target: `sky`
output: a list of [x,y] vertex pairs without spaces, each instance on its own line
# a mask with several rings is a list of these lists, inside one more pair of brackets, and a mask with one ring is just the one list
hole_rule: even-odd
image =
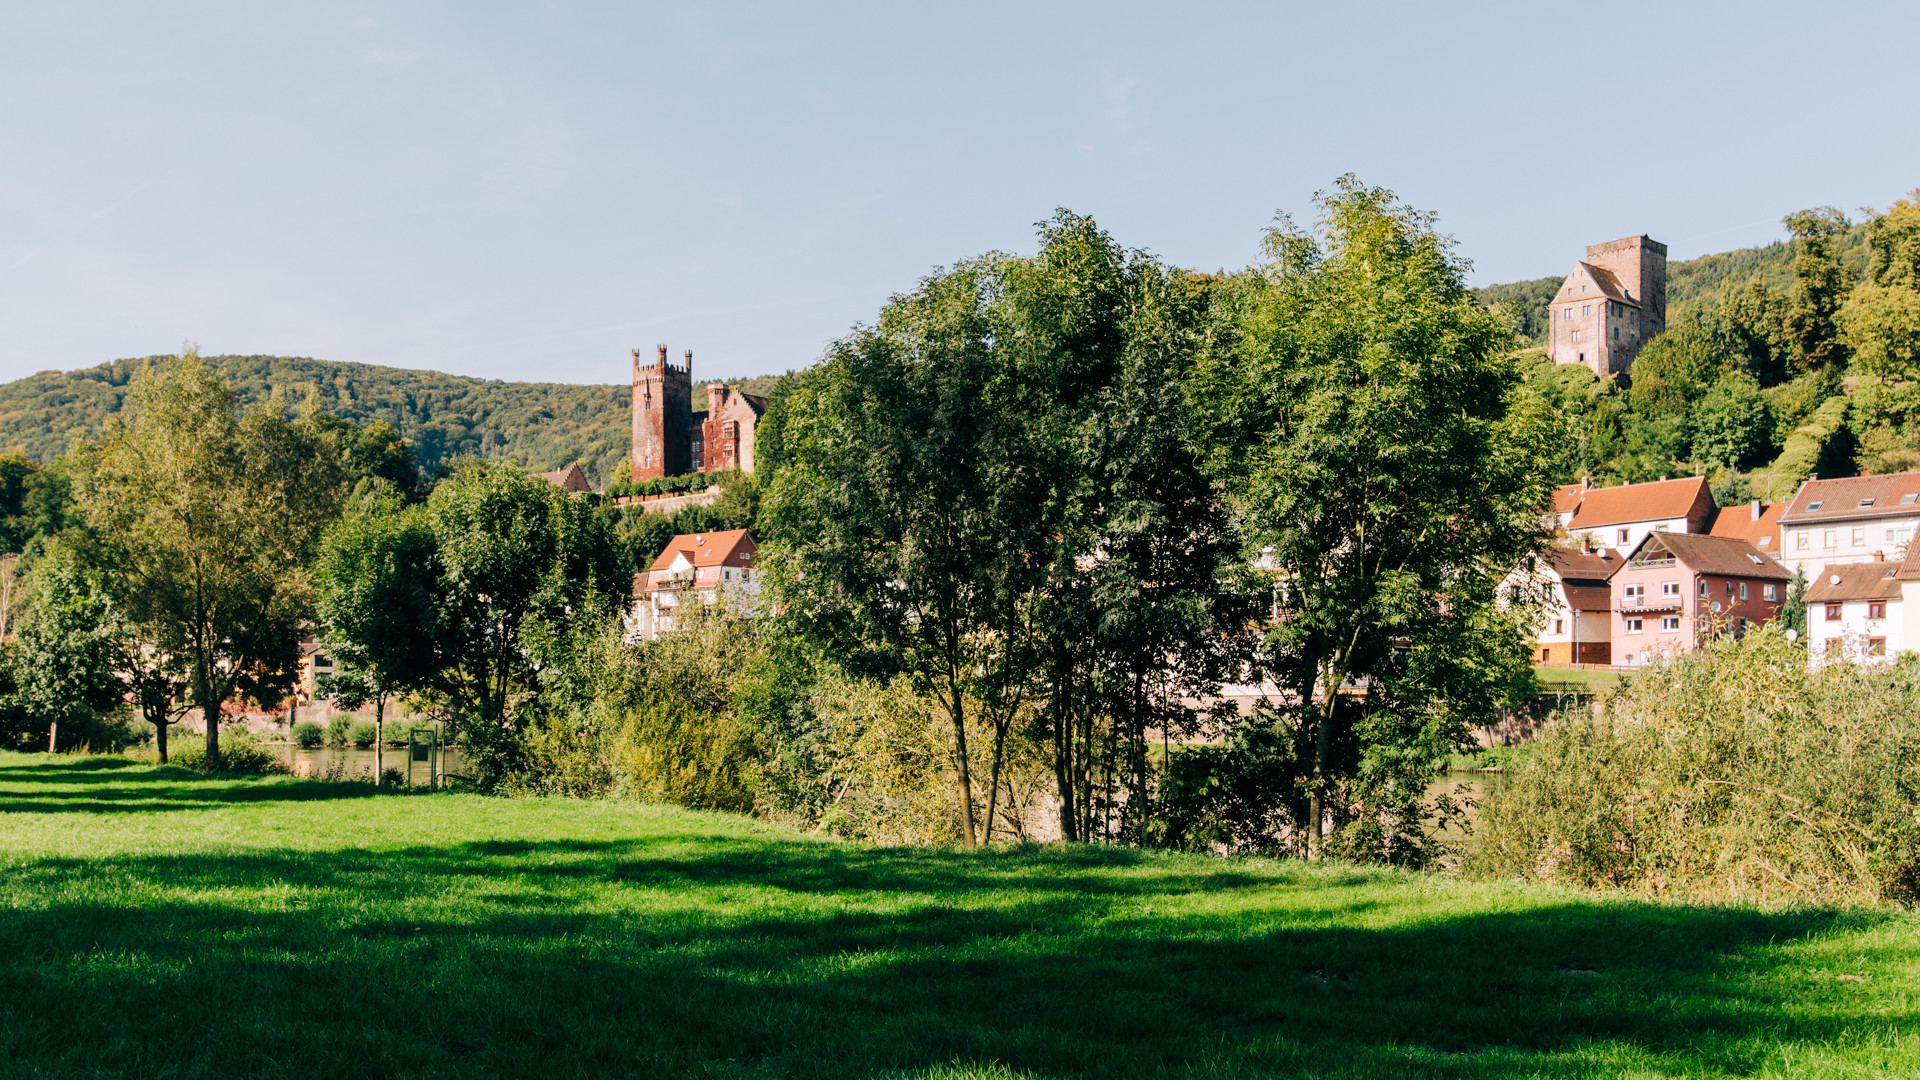
[[1564,273],[1590,243],[1647,232],[1679,259],[1780,239],[1780,216],[1808,205],[1883,206],[1920,185],[1920,4],[1557,4],[689,3],[34,3],[0,0],[0,381],[181,349],[314,357],[512,380],[624,383],[631,348],[694,350],[695,378],[737,378],[798,368],[933,268],[988,251],[1032,251],[1035,224],[1060,206],[1094,216],[1119,242],[1201,270],[1247,266],[1276,211],[1311,219],[1313,193],[1348,171],[1438,215],[1483,284]]

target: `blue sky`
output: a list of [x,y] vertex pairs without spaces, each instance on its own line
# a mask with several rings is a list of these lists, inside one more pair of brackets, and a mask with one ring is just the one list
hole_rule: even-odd
[[1680,258],[1778,239],[1780,215],[1807,205],[1882,206],[1920,184],[1920,4],[1609,5],[885,3],[863,4],[51,4],[0,2],[0,379],[173,350],[190,338],[209,353],[256,352],[427,368],[492,378],[618,383],[631,347],[693,348],[697,377],[743,376],[804,366],[830,341],[934,266],[988,250],[1031,250],[1034,223],[1060,205],[1093,215],[1122,242],[1201,269],[1246,265],[1275,210],[1309,214],[1311,194],[1348,170],[1440,215],[1484,283],[1563,273],[1587,243],[1647,231]]

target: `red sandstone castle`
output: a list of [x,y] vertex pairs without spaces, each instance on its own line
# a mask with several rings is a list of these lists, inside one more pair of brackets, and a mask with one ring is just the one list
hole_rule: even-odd
[[1577,262],[1549,306],[1550,320],[1549,357],[1557,363],[1581,363],[1605,379],[1625,374],[1643,345],[1666,328],[1666,246],[1642,234],[1587,247],[1586,261]]
[[711,472],[732,469],[754,471],[754,437],[759,418],[765,413],[766,401],[760,397],[737,392],[723,383],[708,386],[708,410],[696,413],[692,409],[692,352],[687,349],[682,366],[671,365],[666,344],[661,344],[655,362],[643,366],[640,350],[633,350],[631,480],[639,481],[694,472]]

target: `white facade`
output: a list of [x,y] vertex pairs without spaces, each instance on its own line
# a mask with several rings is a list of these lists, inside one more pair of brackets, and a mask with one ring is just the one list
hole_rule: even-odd
[[1902,558],[1920,523],[1920,506],[1913,515],[1880,517],[1863,520],[1843,520],[1783,526],[1777,558],[1790,570],[1800,570],[1811,578],[1822,566],[1856,564],[1874,561],[1876,555],[1895,564]]

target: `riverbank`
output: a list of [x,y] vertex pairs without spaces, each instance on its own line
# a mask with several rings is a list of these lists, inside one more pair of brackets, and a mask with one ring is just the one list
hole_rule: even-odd
[[716,1077],[1417,1076],[1445,1077],[1884,1076],[1920,1074],[1920,1038],[1911,988],[1920,977],[1920,920],[1905,914],[1658,905],[1506,883],[1457,881],[1393,871],[1064,846],[967,852],[875,848],[800,835],[752,819],[622,803],[376,792],[369,784],[211,778],[117,759],[0,754],[0,851],[9,901],[0,911],[0,1076],[411,1076],[692,1075]]

